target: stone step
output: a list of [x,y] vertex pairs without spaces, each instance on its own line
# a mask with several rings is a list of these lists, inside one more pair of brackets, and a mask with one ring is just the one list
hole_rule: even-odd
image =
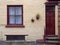
[[44,37],[50,39],[56,39],[60,37],[58,37]]
[[58,21],[60,21],[60,17],[58,17]]
[[60,22],[58,22],[59,25],[57,26],[60,26]]
[[41,39],[43,40],[39,39],[35,41],[37,42],[35,43],[38,43],[42,44],[40,43],[45,44],[55,44],[60,43],[60,41],[55,41],[47,40]]
[[58,35],[46,35],[48,36],[44,36],[47,37],[58,37]]
[[60,17],[60,14],[58,14],[58,17]]
[[49,36],[45,36],[45,40],[59,40],[59,37],[57,36],[51,35],[47,35]]
[[53,41],[49,40],[47,41],[46,39],[46,42],[51,43],[59,43],[59,41]]

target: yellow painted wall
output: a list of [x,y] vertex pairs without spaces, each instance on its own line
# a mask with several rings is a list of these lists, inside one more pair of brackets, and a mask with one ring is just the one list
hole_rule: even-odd
[[[43,39],[44,32],[45,24],[45,4],[43,4],[47,1],[45,0],[0,0],[0,39],[5,40],[6,40],[6,36],[4,35],[9,34],[28,34],[27,38],[26,36],[26,41],[35,41],[37,39]],[[24,19],[23,17],[24,21],[25,28],[8,28],[4,27],[7,25],[7,5],[23,5],[23,13]],[[39,13],[40,15],[40,19],[38,20],[36,20],[36,14]],[[32,17],[35,21],[34,22],[33,24],[31,21]]]

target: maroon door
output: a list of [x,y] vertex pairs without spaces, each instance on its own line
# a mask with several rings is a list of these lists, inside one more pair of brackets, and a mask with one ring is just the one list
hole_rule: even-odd
[[47,0],[50,1],[60,1],[60,0]]
[[46,26],[45,35],[55,35],[55,9],[54,8],[56,7],[52,6],[48,6],[46,10]]

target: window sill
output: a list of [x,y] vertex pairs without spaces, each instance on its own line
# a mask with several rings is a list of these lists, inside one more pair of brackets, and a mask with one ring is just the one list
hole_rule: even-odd
[[22,25],[6,25],[7,28],[24,28],[26,26]]
[[6,34],[8,35],[4,35],[7,36],[28,36],[28,34]]

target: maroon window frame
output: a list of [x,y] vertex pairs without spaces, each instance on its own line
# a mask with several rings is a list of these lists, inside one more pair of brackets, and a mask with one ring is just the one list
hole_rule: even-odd
[[[23,5],[7,5],[7,26],[5,27],[24,27],[23,22]],[[20,24],[10,24],[9,19],[10,19],[9,16],[9,7],[22,7],[22,16],[21,14],[22,18],[22,23]],[[15,16],[16,18],[16,15]]]

